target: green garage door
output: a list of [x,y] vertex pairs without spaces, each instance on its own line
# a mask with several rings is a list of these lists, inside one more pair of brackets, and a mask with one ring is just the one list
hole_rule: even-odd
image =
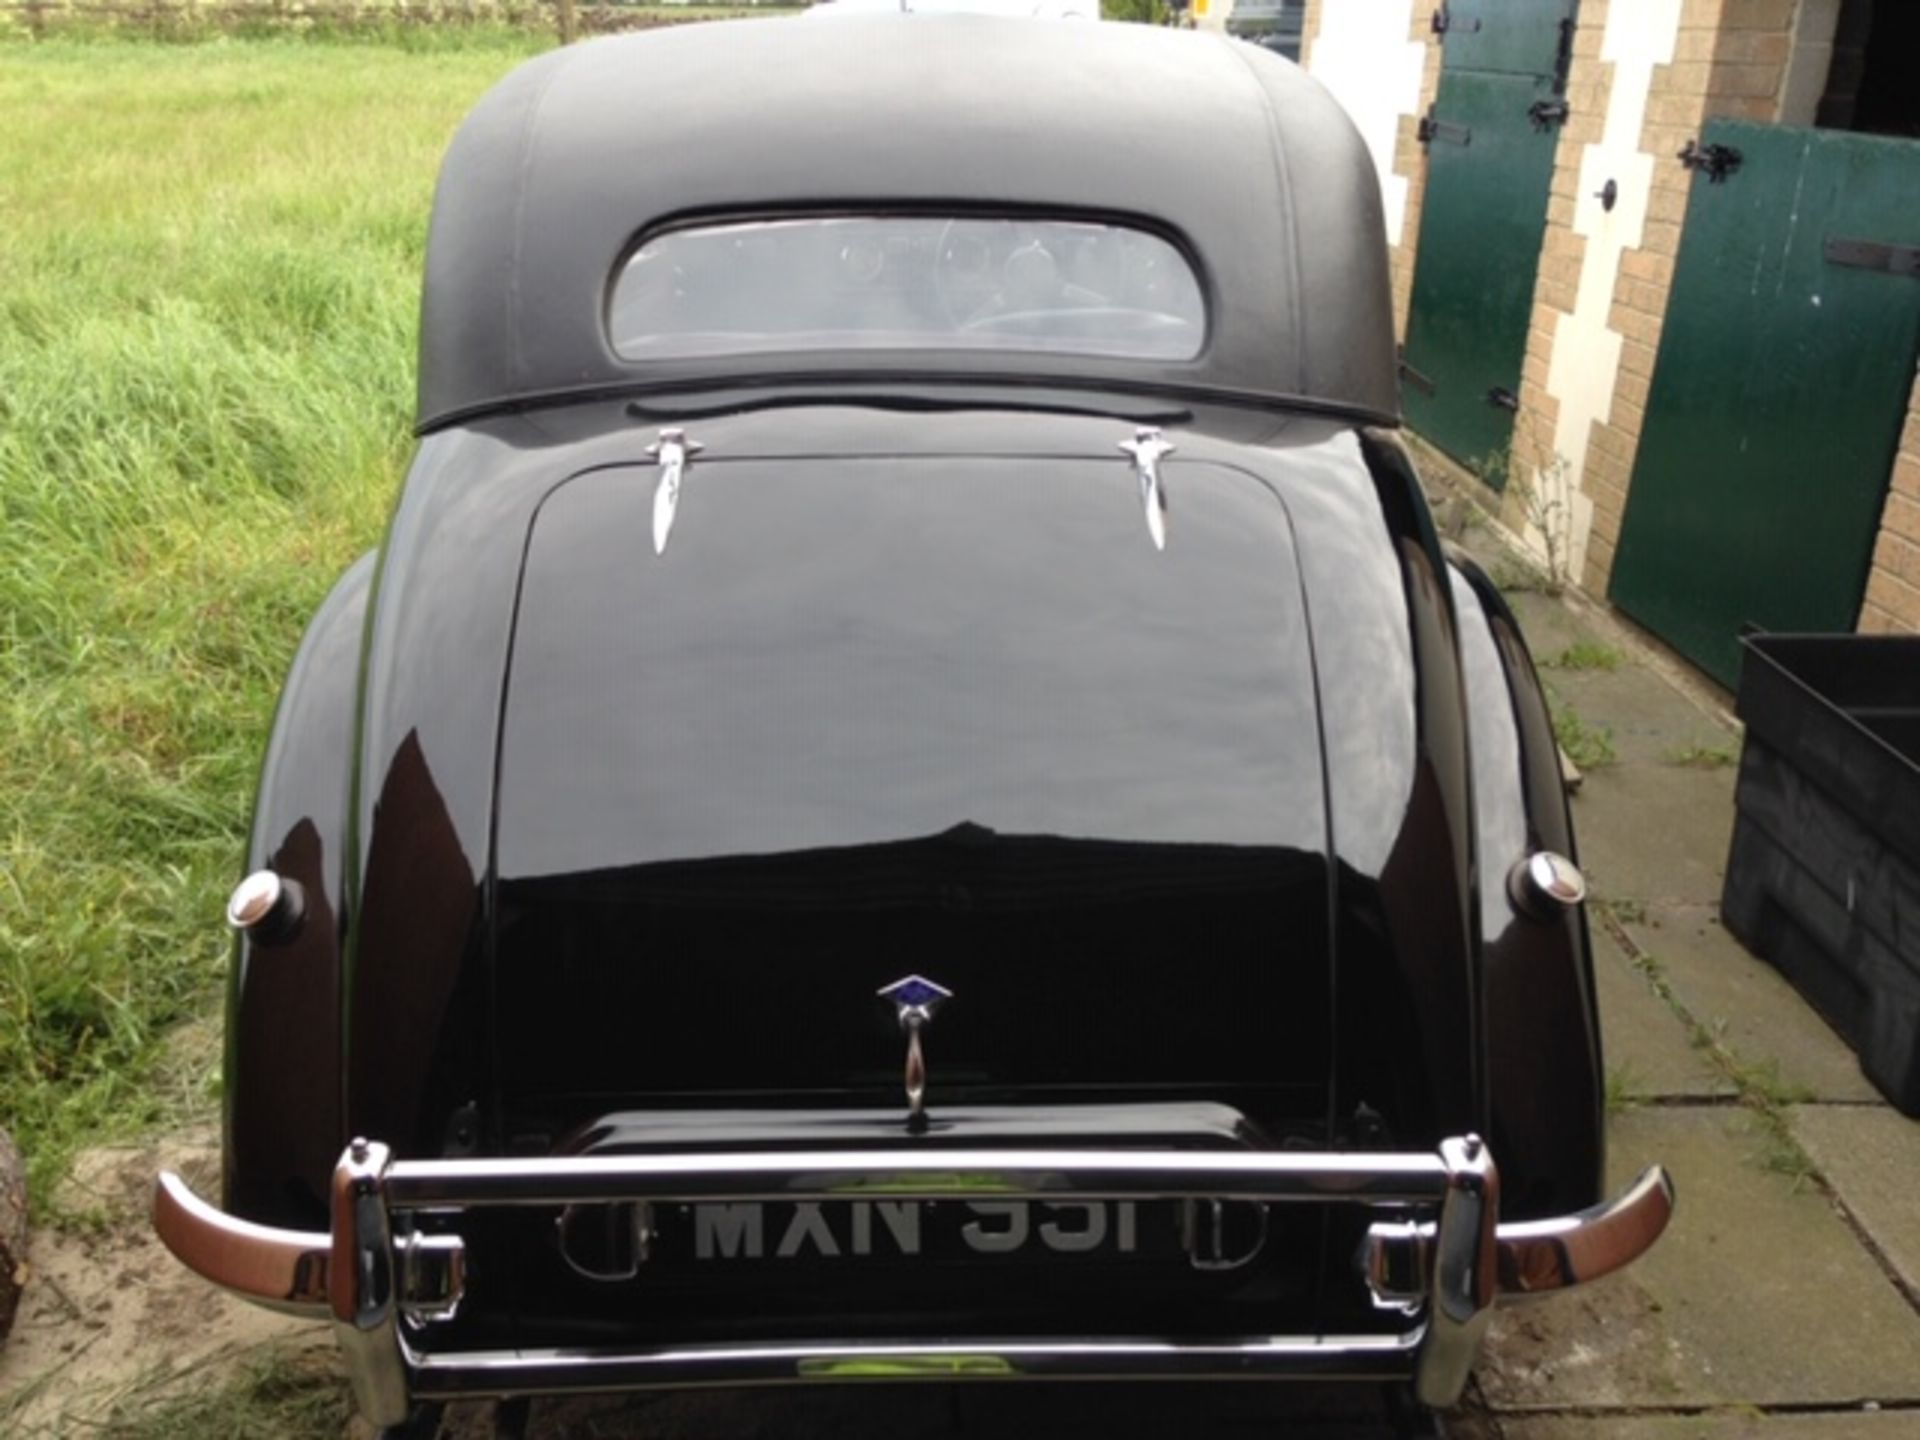
[[1746,624],[1782,631],[1849,631],[1854,629],[1920,349],[1920,142],[1732,121],[1714,121],[1702,141],[1738,151],[1739,165],[1717,182],[1696,174],[1610,589],[1613,601],[1725,684],[1738,680],[1738,634]]
[[[1414,430],[1467,464],[1502,456],[1510,446],[1561,121],[1564,80],[1575,8],[1574,0],[1453,0],[1445,9],[1444,67],[1435,105],[1421,130],[1428,149],[1428,167],[1403,368],[1405,409]],[[1490,472],[1498,484],[1504,465]]]

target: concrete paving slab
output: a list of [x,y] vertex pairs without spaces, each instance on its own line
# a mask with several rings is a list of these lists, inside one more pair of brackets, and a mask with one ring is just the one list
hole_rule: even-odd
[[1720,898],[1732,829],[1734,777],[1732,770],[1700,770],[1661,764],[1623,763],[1590,771],[1572,806],[1582,861],[1598,893],[1609,899],[1715,904]]
[[1572,1440],[1910,1440],[1920,1428],[1920,1415],[1907,1411],[1797,1412],[1775,1415],[1735,1412],[1655,1416],[1607,1414],[1573,1417],[1504,1418],[1497,1422],[1497,1429],[1483,1432],[1492,1440]]
[[1595,981],[1600,1007],[1603,1051],[1611,1093],[1623,1093],[1629,1099],[1704,1098],[1734,1094],[1733,1084],[1693,1046],[1682,1022],[1667,1003],[1652,992],[1647,980],[1603,927],[1593,927]]
[[[1556,706],[1570,707],[1589,727],[1604,727],[1620,763],[1645,763],[1682,768],[1726,769],[1730,772],[1737,761],[1740,742],[1737,733],[1714,718],[1686,696],[1628,660],[1617,647],[1604,646],[1621,661],[1615,670],[1543,667],[1542,678]],[[1553,651],[1536,657],[1546,663],[1554,658]]]
[[1657,1158],[1674,1171],[1679,1202],[1673,1225],[1652,1252],[1622,1275],[1552,1300],[1506,1308],[1497,1316],[1480,1373],[1481,1390],[1494,1411],[1622,1409],[1663,1411],[1732,1406],[1850,1406],[1865,1402],[1920,1403],[1920,1319],[1819,1191],[1758,1167],[1749,1113],[1732,1107],[1647,1107],[1615,1118],[1610,1168],[1616,1188]]
[[1628,918],[1625,927],[1635,944],[1656,960],[1678,1001],[1745,1064],[1772,1068],[1791,1099],[1877,1102],[1877,1092],[1861,1072],[1854,1052],[1771,966],[1751,955],[1725,930],[1712,906],[1651,904],[1640,918]]
[[[1895,1270],[1911,1297],[1920,1298],[1920,1124],[1885,1106],[1808,1106],[1796,1107],[1792,1116],[1793,1132],[1856,1221]],[[1913,1416],[1915,1433],[1920,1435],[1920,1415]]]

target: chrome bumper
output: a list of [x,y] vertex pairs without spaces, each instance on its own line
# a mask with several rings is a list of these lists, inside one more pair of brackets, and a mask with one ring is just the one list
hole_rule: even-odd
[[[880,1150],[631,1155],[489,1160],[393,1160],[385,1146],[356,1140],[341,1157],[332,1181],[330,1233],[285,1231],[242,1222],[199,1200],[175,1174],[160,1175],[154,1201],[155,1231],[182,1262],[213,1283],[270,1308],[332,1318],[364,1417],[376,1426],[402,1422],[412,1400],[834,1379],[1327,1377],[1412,1379],[1421,1402],[1438,1408],[1458,1400],[1497,1297],[1546,1293],[1598,1278],[1626,1265],[1655,1243],[1672,1213],[1673,1185],[1657,1166],[1616,1199],[1565,1218],[1500,1225],[1498,1169],[1479,1139],[1466,1136],[1429,1153],[1065,1150]],[[1379,1209],[1359,1261],[1378,1307],[1406,1319],[1400,1334],[1256,1336],[1200,1341],[1131,1337],[751,1343],[618,1351],[532,1350],[451,1354],[421,1352],[408,1337],[454,1313],[464,1289],[465,1248],[455,1235],[416,1235],[405,1223],[410,1212],[623,1201],[843,1200],[864,1194],[923,1199],[1245,1200],[1274,1204],[1360,1204]]]

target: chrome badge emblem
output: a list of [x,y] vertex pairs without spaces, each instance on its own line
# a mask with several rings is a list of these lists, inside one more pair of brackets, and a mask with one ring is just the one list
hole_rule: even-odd
[[895,1005],[899,1023],[907,1038],[904,1083],[911,1123],[923,1122],[927,1073],[921,1033],[930,1022],[936,1009],[952,996],[952,992],[936,983],[916,974],[890,983],[878,992],[879,997]]

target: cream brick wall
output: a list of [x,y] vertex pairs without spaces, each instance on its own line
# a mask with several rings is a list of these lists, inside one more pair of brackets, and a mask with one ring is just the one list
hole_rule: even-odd
[[1862,632],[1920,634],[1920,381],[1916,381],[1875,549],[1859,626]]

